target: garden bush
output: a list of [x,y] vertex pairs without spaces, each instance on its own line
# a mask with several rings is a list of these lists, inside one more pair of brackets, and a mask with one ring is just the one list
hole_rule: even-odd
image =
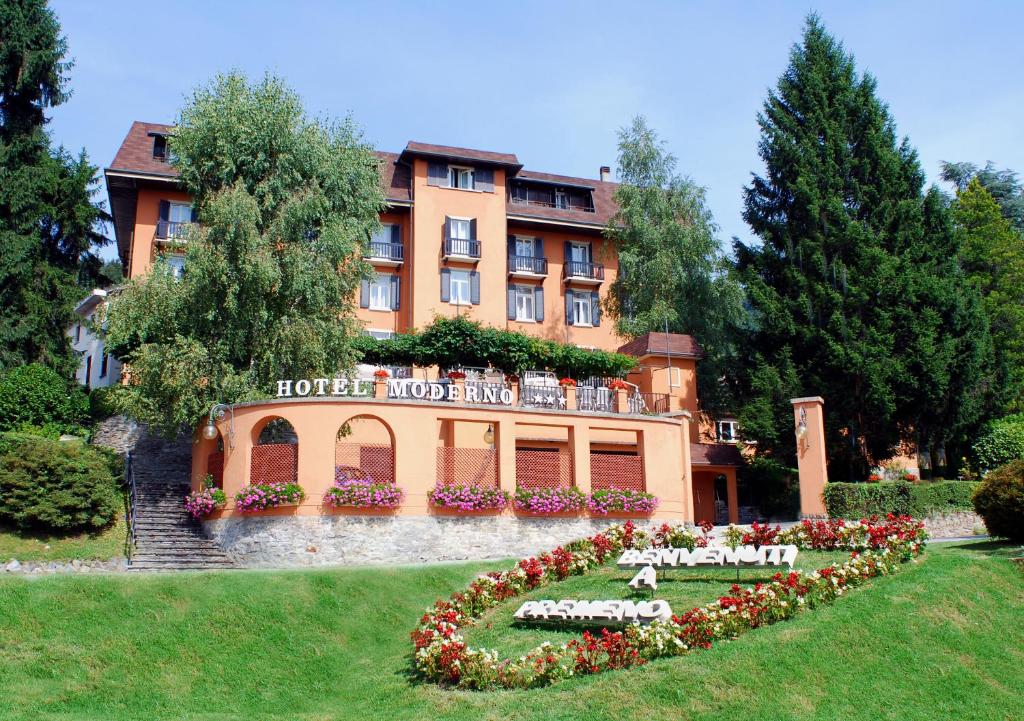
[[980,483],[974,481],[967,481],[951,480],[917,484],[911,486],[912,501],[911,506],[911,515],[920,518],[936,513],[973,510],[972,498]]
[[980,484],[973,497],[974,509],[983,519],[990,535],[1003,537],[1019,543],[1024,541],[1024,460],[1015,460],[989,472]]
[[1024,458],[1024,414],[1016,414],[994,420],[987,424],[982,434],[974,444],[972,450],[976,464],[982,473],[1003,465],[1013,460]]
[[765,457],[757,457],[747,460],[739,470],[737,476],[741,499],[746,503],[756,505],[763,517],[797,518],[800,507],[798,471],[774,459]]
[[14,431],[28,427],[34,427],[50,430],[43,435],[59,435],[63,433],[82,434],[84,425],[89,421],[89,398],[79,387],[69,385],[68,381],[51,369],[38,364],[30,364],[12,369],[0,377],[0,432]]
[[912,487],[910,483],[900,481],[896,482],[866,483],[827,483],[824,492],[825,505],[829,516],[833,518],[859,519],[876,515],[883,516],[889,513],[897,515],[911,515],[912,503]]
[[78,442],[65,442],[31,435],[3,434],[0,438],[0,521],[21,530],[49,530],[63,532],[98,529],[109,525],[122,507],[122,495],[120,489],[121,467],[119,458],[113,453]]

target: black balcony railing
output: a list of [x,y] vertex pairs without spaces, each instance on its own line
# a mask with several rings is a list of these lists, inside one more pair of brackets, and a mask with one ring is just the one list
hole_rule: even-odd
[[564,273],[566,278],[578,278],[594,280],[604,280],[604,264],[598,263],[575,261],[566,261],[564,268]]
[[481,245],[479,240],[452,238],[446,238],[444,242],[444,256],[450,256],[454,255],[475,258],[480,258],[481,252]]
[[161,220],[157,222],[156,233],[156,238],[160,239],[177,240],[184,239],[188,236],[189,228],[194,224],[191,222],[178,222]]
[[368,255],[367,257],[371,259],[375,259],[395,261],[402,261],[404,257],[404,246],[400,243],[396,243],[371,241]]
[[542,257],[515,255],[509,255],[509,270],[512,272],[526,272],[541,275],[547,275],[547,259]]

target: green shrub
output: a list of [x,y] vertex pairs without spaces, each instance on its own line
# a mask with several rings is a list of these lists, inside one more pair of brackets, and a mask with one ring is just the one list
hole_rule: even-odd
[[53,427],[60,433],[82,434],[82,427],[89,421],[89,398],[79,387],[69,385],[68,381],[51,369],[37,363],[11,369],[0,378],[0,432],[15,430],[28,426],[44,428]]
[[974,509],[983,519],[990,534],[1007,538],[1015,542],[1024,542],[1024,460],[1015,460],[989,472],[980,484],[973,497]]
[[120,413],[115,396],[120,390],[118,386],[112,386],[108,387],[101,387],[93,389],[89,395],[89,408],[91,419],[95,422],[104,420]]
[[967,481],[951,480],[917,484],[911,486],[912,499],[911,504],[911,515],[920,518],[936,513],[969,510],[973,509],[972,498],[979,485],[977,481]]
[[977,465],[983,474],[988,471],[1014,460],[1024,458],[1024,414],[1016,414],[992,421],[986,425],[985,430],[971,448]]
[[877,515],[882,516],[888,513],[900,515],[912,515],[912,484],[901,481],[895,482],[865,483],[826,483],[824,494],[826,508],[830,517],[835,518],[857,519]]
[[99,529],[111,523],[122,506],[120,487],[121,466],[116,454],[78,442],[63,442],[36,436],[3,433],[0,439],[0,521],[22,530],[46,529],[63,532]]

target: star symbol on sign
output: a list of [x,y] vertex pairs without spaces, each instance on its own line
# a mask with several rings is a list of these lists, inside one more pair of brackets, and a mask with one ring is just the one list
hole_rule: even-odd
[[558,402],[561,407],[565,407],[566,405],[566,399],[563,395],[558,398]]
[[548,395],[545,400],[546,400],[547,404],[553,405],[555,402],[555,396],[553,395]]

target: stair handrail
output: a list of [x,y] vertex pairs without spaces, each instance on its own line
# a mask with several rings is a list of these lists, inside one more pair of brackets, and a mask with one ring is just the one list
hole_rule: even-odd
[[131,565],[137,535],[136,520],[137,490],[134,476],[132,451],[129,451],[126,455],[125,476],[128,486],[129,493],[128,498],[128,513],[129,535],[127,547],[127,552],[128,564]]

